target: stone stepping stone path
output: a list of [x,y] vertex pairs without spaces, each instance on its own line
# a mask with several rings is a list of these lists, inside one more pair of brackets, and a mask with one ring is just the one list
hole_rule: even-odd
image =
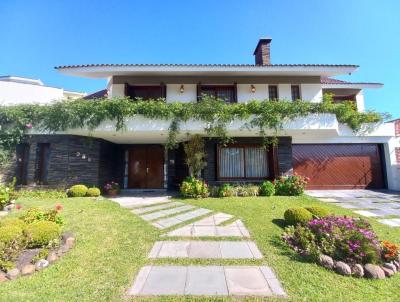
[[172,202],[170,203],[166,203],[154,206],[150,206],[142,208],[138,208],[131,211],[132,213],[137,214],[141,214],[151,212],[158,210],[166,209],[174,207],[186,205],[184,203],[178,202]]
[[262,259],[263,257],[255,243],[251,241],[242,241],[238,242],[234,241],[157,241],[154,245],[148,257],[153,259],[158,258],[179,258],[202,259]]
[[202,208],[199,208],[193,211],[181,214],[175,216],[162,219],[152,223],[152,225],[160,229],[165,229],[182,223],[207,214],[213,212],[210,210]]
[[[180,296],[184,295],[203,296],[281,296],[285,298],[286,294],[272,270],[266,266],[220,266],[212,265],[196,266],[192,265],[181,266],[158,265],[160,266],[145,266],[139,272],[128,294],[132,296]],[[210,209],[201,208],[179,202],[170,202],[169,200],[146,198],[130,200],[126,198],[113,199],[123,206],[132,209],[131,212],[152,224],[156,228],[163,230],[168,229],[162,236],[177,237],[228,237],[250,238],[250,233],[241,220],[235,218],[231,215],[224,213],[212,213]],[[157,241],[147,257],[152,260],[161,259],[210,259],[214,260],[229,259],[237,259],[248,260],[263,259],[263,255],[253,241],[211,241],[176,240],[172,241]],[[176,229],[168,230],[176,226]]]
[[156,220],[154,219],[160,218],[174,214],[175,214],[193,209],[196,207],[190,205],[186,205],[184,206],[178,207],[166,210],[162,210],[150,213],[151,214],[140,215],[141,218],[147,221]]
[[[392,192],[378,192],[366,190],[323,190],[319,191],[315,190],[316,191],[307,191],[306,193],[311,196],[315,197],[324,202],[334,204],[343,208],[354,210],[354,213],[367,217],[382,218],[389,216],[396,216],[400,217],[400,193],[398,194]],[[387,218],[385,219],[378,219],[377,221],[391,227],[400,227],[398,222],[400,218]]]
[[140,271],[132,288],[130,289],[128,294],[136,296],[192,295],[199,296],[287,296],[279,281],[271,269],[266,266],[145,266]]

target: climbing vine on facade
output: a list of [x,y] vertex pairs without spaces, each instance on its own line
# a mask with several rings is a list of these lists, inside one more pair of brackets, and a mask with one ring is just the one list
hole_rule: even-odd
[[264,100],[245,103],[228,104],[221,100],[204,96],[201,101],[192,103],[168,102],[163,99],[148,101],[138,99],[133,101],[129,98],[82,100],[84,99],[59,101],[48,105],[28,105],[0,106],[0,153],[5,157],[13,152],[17,144],[21,142],[31,128],[46,133],[53,133],[70,129],[83,128],[93,130],[104,121],[115,121],[116,131],[123,131],[127,119],[140,115],[150,119],[168,120],[170,123],[167,147],[172,148],[176,146],[181,123],[191,120],[204,122],[207,135],[221,138],[225,143],[230,139],[227,132],[227,125],[234,120],[246,121],[245,128],[257,129],[261,136],[266,137],[267,130],[273,130],[276,134],[284,123],[298,117],[303,117],[315,113],[328,113],[335,114],[339,122],[347,125],[355,131],[360,130],[363,124],[380,122],[385,117],[381,114],[376,112],[357,112],[353,102],[333,103],[331,95],[325,95],[322,103],[313,103],[305,101],[289,101],[285,100],[275,101]]

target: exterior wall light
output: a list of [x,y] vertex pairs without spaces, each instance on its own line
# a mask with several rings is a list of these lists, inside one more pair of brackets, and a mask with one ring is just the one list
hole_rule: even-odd
[[254,93],[256,92],[256,88],[252,83],[251,88],[251,92]]
[[181,85],[180,88],[180,93],[184,93],[184,85]]

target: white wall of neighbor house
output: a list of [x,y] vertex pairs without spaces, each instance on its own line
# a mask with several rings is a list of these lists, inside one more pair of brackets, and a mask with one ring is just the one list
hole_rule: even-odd
[[400,163],[397,162],[396,154],[395,151],[396,147],[400,147],[400,138],[398,137],[392,137],[387,144],[384,144],[385,160],[386,168],[387,172],[388,188],[391,189],[396,190],[400,190]]
[[63,89],[45,86],[11,82],[9,81],[0,81],[0,104],[5,105],[13,104],[30,103],[37,103],[44,104],[49,103],[52,101],[61,99],[64,97],[63,93]]

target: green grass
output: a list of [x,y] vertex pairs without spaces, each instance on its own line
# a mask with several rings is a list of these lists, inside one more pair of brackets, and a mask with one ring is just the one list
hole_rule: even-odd
[[[252,264],[256,265],[265,264],[271,266],[275,271],[289,295],[285,301],[397,301],[400,285],[400,273],[391,279],[377,280],[356,279],[338,275],[314,264],[301,261],[295,254],[281,243],[280,236],[282,232],[281,219],[286,208],[293,206],[304,206],[321,205],[337,214],[351,214],[351,212],[332,205],[324,204],[312,198],[304,197],[278,197],[260,198],[237,198],[184,200],[184,202],[235,215],[243,220],[264,256],[264,260],[243,261],[221,260],[195,260],[185,259],[169,261],[164,259],[148,261],[147,256],[154,242],[159,239],[160,232],[128,211],[109,201],[94,201],[89,198],[65,199],[61,201],[64,207],[62,213],[66,221],[65,229],[73,231],[77,237],[76,247],[49,268],[31,276],[0,284],[0,301],[136,301],[126,295],[126,291],[132,283],[139,269],[145,264],[178,264],[182,265],[199,264]],[[400,243],[400,228],[393,229],[380,224],[373,219],[368,219],[382,239],[386,239]],[[222,301],[236,300],[231,298],[211,298],[177,297],[159,298],[155,297],[139,299],[149,301]],[[32,206],[52,207],[61,200],[56,199],[32,200],[26,199],[20,201],[25,209]],[[283,300],[276,298],[266,298],[265,301]],[[261,301],[261,298],[248,298],[252,301]]]

